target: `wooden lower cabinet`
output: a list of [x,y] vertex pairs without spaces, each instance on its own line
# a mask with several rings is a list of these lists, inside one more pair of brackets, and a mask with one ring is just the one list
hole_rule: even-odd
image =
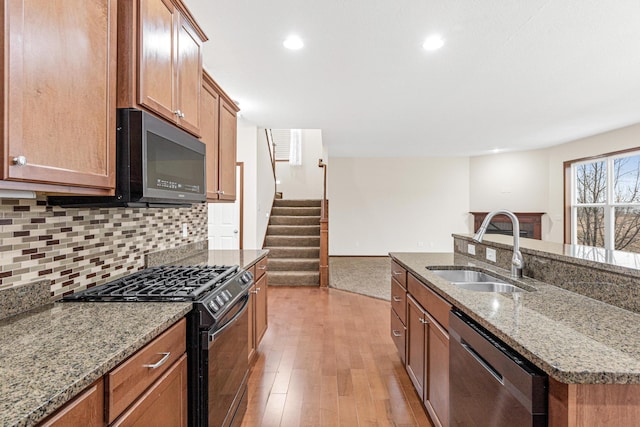
[[426,312],[418,305],[410,295],[407,299],[407,338],[406,369],[413,384],[421,399],[424,395],[425,373],[425,357],[427,350],[427,342],[425,339],[427,332],[425,325],[426,319]]
[[48,427],[82,426],[91,427],[104,426],[104,380],[101,378],[76,397],[69,402],[41,424],[41,426]]
[[186,343],[186,320],[182,319],[168,329],[109,372],[42,422],[40,426],[137,426],[141,427],[154,426],[171,426],[182,427],[187,425],[187,366]]
[[187,423],[187,356],[183,355],[162,377],[158,380],[120,417],[111,426],[137,426],[141,427],[166,425],[167,426],[186,427]]
[[267,281],[267,275],[265,274],[256,282],[255,317],[255,332],[256,348],[266,332],[267,326],[267,294],[268,290]]
[[259,260],[249,269],[253,274],[255,282],[250,289],[249,294],[249,332],[248,330],[249,344],[248,356],[250,364],[253,361],[258,347],[267,329],[268,323],[267,316],[268,312],[267,305],[268,285],[266,271],[268,257],[264,257]]
[[447,426],[449,422],[449,339],[447,331],[409,294],[407,298],[406,369],[415,388],[429,414],[435,426]]

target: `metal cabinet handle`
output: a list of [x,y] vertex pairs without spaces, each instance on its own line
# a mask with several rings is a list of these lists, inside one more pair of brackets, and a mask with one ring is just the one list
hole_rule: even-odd
[[215,194],[224,195],[225,193],[225,192],[220,190],[215,192],[217,193]]
[[395,275],[399,275],[403,274],[402,272],[392,271],[392,274]]
[[18,166],[23,166],[27,164],[27,160],[25,156],[17,156],[12,159],[12,164]]
[[398,302],[402,301],[402,298],[395,296],[393,296],[393,300],[396,302]]
[[423,324],[428,324],[430,323],[429,320],[423,318],[419,318],[419,321]]
[[257,294],[259,292],[256,290],[252,290],[254,291],[249,291],[253,294]]
[[266,270],[267,266],[265,265],[260,266],[256,267],[260,270]]
[[177,117],[182,118],[184,118],[184,114],[181,110],[178,110],[174,111],[174,113]]
[[262,289],[259,287],[257,289],[256,287],[256,292],[258,292]]
[[397,337],[401,337],[402,335],[399,331],[395,330],[392,330],[392,332],[393,336]]
[[144,367],[152,369],[155,369],[161,366],[169,359],[171,352],[161,352],[156,354],[164,355],[163,356],[157,363],[153,364],[143,364],[143,368]]

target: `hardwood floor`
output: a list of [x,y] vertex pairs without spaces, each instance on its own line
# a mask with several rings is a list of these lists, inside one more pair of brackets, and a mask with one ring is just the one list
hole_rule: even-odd
[[334,289],[270,287],[268,295],[268,329],[258,350],[258,357],[249,376],[248,408],[241,426],[281,426],[286,427],[305,426],[432,426],[399,359],[389,333],[390,302]]

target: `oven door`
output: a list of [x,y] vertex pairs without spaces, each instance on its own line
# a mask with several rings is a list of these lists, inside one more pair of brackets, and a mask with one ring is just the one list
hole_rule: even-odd
[[248,372],[248,316],[249,298],[248,293],[238,300],[218,323],[218,328],[202,333],[207,335],[208,347],[203,349],[204,371],[208,373],[203,384],[206,394],[206,405],[203,420],[208,419],[208,427],[228,426],[241,420],[246,410],[246,388]]

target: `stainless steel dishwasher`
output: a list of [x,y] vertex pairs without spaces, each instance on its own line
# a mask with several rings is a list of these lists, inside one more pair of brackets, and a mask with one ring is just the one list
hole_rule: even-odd
[[476,426],[498,427],[547,426],[547,375],[460,311],[454,309],[450,313],[449,323],[450,345],[450,425],[467,427]]

